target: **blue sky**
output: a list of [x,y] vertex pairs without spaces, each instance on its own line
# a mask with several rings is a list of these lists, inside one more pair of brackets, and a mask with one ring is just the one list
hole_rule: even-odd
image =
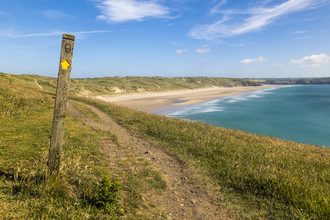
[[57,77],[62,34],[69,33],[76,36],[71,78],[85,78],[123,76],[196,76],[254,78],[270,77],[274,78],[287,77],[330,77],[330,0],[324,0],[166,0],[0,0],[0,71],[13,74],[36,74],[46,76]]

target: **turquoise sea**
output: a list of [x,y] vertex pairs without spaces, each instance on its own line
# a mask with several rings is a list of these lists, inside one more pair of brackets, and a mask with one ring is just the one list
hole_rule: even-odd
[[242,130],[242,131],[276,137],[282,139],[322,146],[330,147],[330,85],[299,85],[295,86],[274,87],[238,95],[214,99],[198,104],[168,109],[157,113],[168,116],[173,117],[204,122],[217,126]]

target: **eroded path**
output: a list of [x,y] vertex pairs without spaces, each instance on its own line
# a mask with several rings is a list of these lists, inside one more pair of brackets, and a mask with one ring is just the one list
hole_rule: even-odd
[[188,219],[192,220],[221,219],[230,219],[228,213],[223,210],[219,210],[219,206],[212,202],[212,198],[220,191],[214,192],[206,189],[202,181],[194,181],[191,172],[186,169],[187,167],[182,161],[175,156],[171,155],[163,149],[158,147],[142,138],[132,134],[130,131],[117,123],[109,116],[100,110],[90,105],[78,102],[75,102],[81,105],[86,106],[101,118],[103,122],[97,122],[84,117],[82,113],[71,104],[67,105],[72,117],[83,120],[86,125],[99,129],[107,130],[116,135],[120,144],[126,146],[126,150],[121,149],[115,144],[106,140],[101,141],[99,145],[100,151],[109,155],[109,162],[115,166],[118,159],[125,160],[127,156],[128,150],[138,156],[153,161],[154,168],[163,172],[167,183],[167,187],[165,191],[162,195],[148,195],[144,199],[151,202],[160,207],[167,213],[170,219]]

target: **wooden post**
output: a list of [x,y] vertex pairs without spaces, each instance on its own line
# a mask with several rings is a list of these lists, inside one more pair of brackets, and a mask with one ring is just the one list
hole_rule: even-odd
[[63,34],[60,61],[59,71],[58,75],[56,96],[54,114],[52,130],[50,146],[49,152],[48,167],[48,172],[52,175],[58,175],[61,159],[63,138],[64,134],[66,111],[67,107],[67,99],[69,91],[71,70],[72,61],[75,35]]

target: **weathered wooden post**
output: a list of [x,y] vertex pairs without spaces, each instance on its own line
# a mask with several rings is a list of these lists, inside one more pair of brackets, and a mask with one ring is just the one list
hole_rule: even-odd
[[48,172],[52,175],[58,175],[61,159],[63,138],[64,134],[66,111],[67,107],[67,99],[69,91],[72,60],[73,54],[74,42],[75,36],[68,34],[63,34],[60,61],[59,71],[58,75],[56,97],[54,113],[52,130],[50,146],[49,152],[48,167]]

